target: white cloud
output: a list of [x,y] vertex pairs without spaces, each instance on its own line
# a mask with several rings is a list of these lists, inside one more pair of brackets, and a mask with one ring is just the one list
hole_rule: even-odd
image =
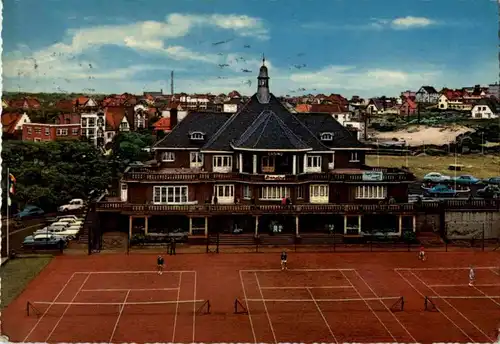
[[344,30],[348,31],[371,30],[379,30],[388,29],[401,30],[421,28],[437,24],[435,20],[423,17],[405,16],[407,17],[400,17],[392,19],[380,18],[370,18],[370,22],[361,24],[341,24],[339,25],[321,22],[316,22],[306,23],[301,26],[305,29],[322,30]]
[[391,26],[396,29],[400,29],[421,28],[426,27],[432,25],[436,23],[435,21],[428,18],[423,17],[419,17],[407,16],[406,17],[402,17],[394,19],[391,22]]

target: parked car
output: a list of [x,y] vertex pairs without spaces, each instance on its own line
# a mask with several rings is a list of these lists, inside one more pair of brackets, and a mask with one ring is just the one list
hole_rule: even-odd
[[61,216],[54,217],[47,219],[47,221],[53,223],[58,222],[65,219],[71,219],[75,221],[79,220],[83,221],[83,219],[78,217],[75,215],[59,215]]
[[75,219],[69,218],[65,218],[58,220],[57,223],[66,223],[70,226],[81,226],[83,223],[83,221]]
[[500,198],[500,187],[495,185],[487,185],[487,186],[481,189],[477,190],[477,196],[485,198]]
[[45,232],[40,232],[36,234],[34,232],[33,235],[34,239],[47,237],[48,236],[52,236],[58,239],[61,239],[65,241],[69,241],[71,239],[66,236],[59,233]]
[[22,211],[18,213],[14,216],[15,218],[20,219],[31,217],[40,216],[44,214],[44,212],[41,208],[31,205],[27,205]]
[[81,199],[72,199],[68,204],[60,206],[57,211],[64,212],[81,209],[85,206],[85,202]]
[[489,184],[500,185],[500,177],[492,177],[490,178],[485,179],[482,181],[486,184]]
[[[22,248],[43,249],[56,249],[60,247],[61,243],[61,239],[55,236],[51,235],[44,235],[40,236],[27,236],[24,240],[22,244]],[[68,243],[63,240],[65,248]]]
[[73,239],[75,235],[71,233],[66,233],[64,229],[58,228],[51,228],[48,226],[41,229],[35,231],[32,235],[32,236],[43,235],[52,235],[54,236],[61,237],[65,240],[71,240]]
[[451,177],[449,176],[444,175],[440,173],[434,172],[433,172],[426,174],[423,179],[425,180],[423,181],[428,181],[432,182],[437,183],[443,182],[451,180]]
[[450,186],[442,184],[439,184],[431,188],[424,188],[426,194],[437,197],[454,197],[458,195],[456,194],[462,193],[466,193],[470,191],[470,189],[462,190],[457,190],[453,188]]
[[481,180],[471,175],[460,175],[452,180],[458,184],[467,185],[472,185],[477,184],[481,182]]

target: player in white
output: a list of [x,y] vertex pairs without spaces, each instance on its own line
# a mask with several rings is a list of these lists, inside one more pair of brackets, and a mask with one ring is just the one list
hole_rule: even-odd
[[470,266],[469,277],[469,285],[471,288],[474,284],[475,280],[475,272],[473,266]]
[[287,267],[287,253],[284,251],[282,251],[281,256],[281,270],[285,270],[289,269]]

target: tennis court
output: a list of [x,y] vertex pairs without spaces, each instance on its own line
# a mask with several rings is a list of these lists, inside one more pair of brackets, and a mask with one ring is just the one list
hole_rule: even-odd
[[[290,342],[400,342],[409,343],[456,342],[493,342],[500,320],[500,277],[498,269],[499,255],[495,253],[434,253],[426,263],[419,261],[414,253],[305,253],[289,254],[289,271],[279,269],[279,254],[185,254],[166,258],[166,271],[160,276],[154,270],[157,256],[145,254],[57,257],[2,313],[3,330],[13,341],[44,342]],[[468,287],[468,264],[474,264],[476,271],[476,286]]]
[[179,342],[192,342],[195,335],[196,314],[209,313],[209,300],[196,300],[196,271],[168,271],[160,276],[154,271],[99,271],[94,272],[74,272],[53,300],[32,300],[27,302],[26,315],[29,321],[36,321],[24,340],[26,342],[139,342],[143,341],[152,342],[164,341]]

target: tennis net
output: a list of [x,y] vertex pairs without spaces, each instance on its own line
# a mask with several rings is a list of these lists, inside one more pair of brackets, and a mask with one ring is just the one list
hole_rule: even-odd
[[403,296],[399,296],[395,297],[385,297],[363,298],[333,298],[287,299],[244,299],[241,301],[235,302],[235,314],[237,310],[247,311],[243,309],[246,304],[251,308],[255,309],[257,304],[280,304],[277,307],[286,312],[286,307],[281,305],[313,304],[325,311],[329,310],[333,312],[338,311],[342,311],[346,312],[353,311],[390,311],[395,312],[404,310],[405,301]]
[[498,308],[500,305],[500,296],[496,295],[483,295],[461,296],[447,296],[435,295],[433,296],[426,296],[424,303],[424,309],[427,311],[439,311],[439,306],[449,306],[450,304],[455,307],[462,306],[470,310],[482,310],[494,307]]
[[132,315],[149,314],[209,314],[211,309],[211,305],[209,300],[171,300],[167,301],[124,302],[59,302],[37,301],[27,301],[26,310],[28,316],[35,315],[38,317],[43,316],[85,316],[108,315],[116,315],[123,313]]

